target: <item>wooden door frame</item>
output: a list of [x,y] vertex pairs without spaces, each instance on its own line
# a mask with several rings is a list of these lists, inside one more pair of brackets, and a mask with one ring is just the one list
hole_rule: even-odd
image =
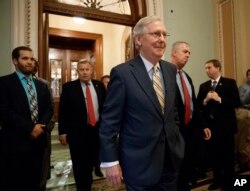
[[102,34],[89,33],[85,32],[74,31],[70,30],[53,28],[49,28],[49,35],[64,37],[69,38],[73,38],[85,40],[93,40],[95,43],[94,47],[94,51],[96,59],[95,67],[99,69],[97,70],[96,71],[96,78],[99,79],[100,79],[103,74],[103,39]]
[[[84,17],[87,19],[104,22],[113,23],[129,26],[133,27],[139,19],[147,15],[146,4],[146,0],[128,0],[131,10],[131,15],[125,15],[114,13],[87,8],[70,5],[63,4],[56,2],[52,2],[48,0],[39,0],[38,3],[38,58],[40,65],[39,76],[48,79],[47,73],[48,69],[47,67],[48,65],[48,37],[49,33],[48,31],[49,21],[48,14],[51,13],[59,15],[72,16],[79,16]],[[102,43],[100,47],[98,45],[96,51],[102,52]],[[103,63],[103,59],[102,56],[97,63]],[[102,75],[101,73],[97,76]]]

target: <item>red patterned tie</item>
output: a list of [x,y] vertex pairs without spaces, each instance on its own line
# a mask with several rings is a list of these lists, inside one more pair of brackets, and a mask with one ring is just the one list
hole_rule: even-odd
[[177,72],[179,73],[182,86],[184,96],[185,112],[185,125],[187,125],[190,121],[191,112],[190,97],[187,86],[183,77],[182,71]]
[[86,84],[86,98],[87,102],[88,116],[88,121],[91,126],[95,126],[96,122],[94,109],[93,105],[92,98],[89,86],[89,83],[88,82],[84,83]]

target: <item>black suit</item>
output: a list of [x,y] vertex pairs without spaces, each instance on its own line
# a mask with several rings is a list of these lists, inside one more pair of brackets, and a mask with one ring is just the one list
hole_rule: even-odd
[[[88,124],[87,117],[87,107],[85,101],[84,93],[82,89],[80,79],[74,81],[66,83],[63,86],[59,104],[59,135],[66,134],[67,136],[67,141],[69,144],[70,152],[72,161],[75,180],[78,191],[86,191],[91,190],[92,178],[92,173],[93,167],[96,163],[98,159],[99,151],[99,122],[93,127]],[[106,91],[104,86],[102,82],[96,80],[92,80],[93,85],[95,89],[98,98],[99,112],[100,114],[105,97]]]
[[208,126],[211,130],[212,134],[211,140],[209,142],[211,147],[210,149],[214,179],[216,183],[222,184],[225,190],[230,190],[229,185],[232,181],[232,178],[234,174],[234,135],[237,131],[237,125],[236,121],[235,108],[240,107],[240,101],[238,89],[235,80],[227,78],[221,77],[216,87],[215,91],[221,98],[221,103],[211,100],[204,104],[203,102],[208,93],[211,89],[211,82],[210,80],[200,85],[199,93],[197,98],[199,102],[202,114],[206,120]]
[[202,131],[205,127],[206,129],[205,123],[202,119],[201,116],[200,111],[199,111],[192,79],[190,77],[187,73],[183,71],[182,73],[186,75],[189,84],[191,88],[191,92],[192,98],[191,100],[193,107],[191,118],[190,122],[187,124],[185,124],[185,107],[181,94],[182,89],[179,89],[183,87],[181,86],[180,85],[177,91],[178,109],[179,118],[180,122],[180,131],[185,141],[185,151],[183,163],[181,168],[180,175],[178,183],[178,190],[183,191],[190,190],[189,185],[189,180],[193,180],[192,179],[194,175],[194,168],[193,170],[195,158],[195,153],[198,153],[197,148],[198,148],[195,144],[195,142],[199,140],[200,142],[200,137],[202,137]]
[[[24,89],[16,73],[14,73],[0,78],[0,84],[1,89],[0,98],[0,114],[2,122],[2,136],[0,145],[1,147],[1,167],[0,171],[3,176],[0,177],[1,189],[6,190],[29,190],[31,191],[38,190],[39,183],[41,175],[41,170],[43,153],[47,143],[47,137],[45,132],[36,139],[31,139],[31,132],[35,125],[32,121],[28,100]],[[37,94],[38,108],[38,124],[48,124],[53,114],[53,109],[48,88],[45,84],[35,79],[34,80]]]
[[[158,190],[163,187],[170,191],[176,191],[176,182],[179,170],[180,163],[183,157],[184,145],[183,140],[180,134],[178,126],[178,117],[175,103],[176,99],[176,67],[168,62],[161,60],[159,62],[163,76],[165,91],[165,109],[163,114],[152,83],[141,57],[137,56],[136,58],[113,68],[111,72],[111,80],[108,87],[107,98],[104,105],[100,130],[101,150],[100,154],[102,162],[111,162],[119,160],[126,185],[128,190],[146,190],[154,187]],[[117,143],[115,138],[119,134],[119,148],[117,151]],[[134,189],[131,187],[138,187]]]

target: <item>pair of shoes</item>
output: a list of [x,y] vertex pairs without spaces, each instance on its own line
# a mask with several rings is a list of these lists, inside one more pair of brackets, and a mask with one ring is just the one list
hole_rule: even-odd
[[213,183],[209,185],[208,190],[216,190],[220,188],[220,184],[218,183]]
[[98,168],[99,169],[95,169],[95,175],[99,177],[104,177],[104,176],[100,169]]

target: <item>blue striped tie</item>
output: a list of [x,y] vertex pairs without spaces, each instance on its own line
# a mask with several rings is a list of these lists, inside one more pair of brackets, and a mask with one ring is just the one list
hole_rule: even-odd
[[29,101],[31,116],[32,121],[35,123],[37,122],[38,118],[38,107],[37,100],[35,94],[35,92],[33,88],[31,83],[31,79],[30,78],[26,78],[27,82],[27,88],[29,96]]

